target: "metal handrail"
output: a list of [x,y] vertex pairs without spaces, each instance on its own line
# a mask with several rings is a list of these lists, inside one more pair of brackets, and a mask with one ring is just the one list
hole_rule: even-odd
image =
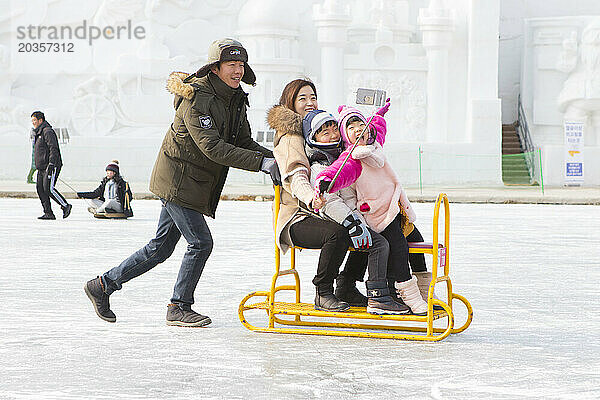
[[518,95],[518,116],[516,130],[519,138],[521,150],[523,152],[530,178],[530,184],[535,180],[536,173],[535,168],[535,148],[532,142],[524,108],[523,107],[520,94]]

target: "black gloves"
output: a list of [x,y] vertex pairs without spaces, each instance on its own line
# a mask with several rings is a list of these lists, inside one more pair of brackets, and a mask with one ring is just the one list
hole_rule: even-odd
[[274,185],[281,185],[281,178],[279,170],[276,162],[274,158],[269,158],[265,157],[262,162],[260,170],[265,173],[270,175],[271,178]]
[[49,163],[46,170],[46,173],[49,179],[50,179],[53,174],[55,170],[55,168],[54,164],[50,163]]
[[331,182],[330,178],[323,176],[318,179],[315,183],[315,187],[314,188],[316,195],[320,197],[321,196],[326,193],[327,193],[327,189],[328,189]]
[[322,194],[327,193],[327,189],[328,189],[331,183],[331,181],[327,180],[328,178],[324,179],[319,181],[319,192]]

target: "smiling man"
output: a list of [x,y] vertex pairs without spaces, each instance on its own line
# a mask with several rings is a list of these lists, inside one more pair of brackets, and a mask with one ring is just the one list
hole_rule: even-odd
[[195,327],[205,326],[211,322],[210,318],[193,311],[194,292],[206,262],[213,248],[213,240],[204,216],[214,217],[218,202],[230,167],[270,174],[273,182],[279,184],[279,172],[271,151],[252,140],[250,126],[246,116],[247,96],[240,86],[240,81],[254,86],[257,77],[247,63],[248,55],[241,43],[232,39],[223,39],[212,42],[208,52],[208,63],[192,75],[179,72],[172,73],[167,82],[167,89],[174,94],[175,117],[164,138],[151,176],[150,190],[161,199],[162,206],[155,238],[120,264],[85,284],[84,289],[98,316],[107,322],[116,322],[116,315],[110,310],[109,296],[126,282],[146,272],[170,257],[182,235],[188,243],[166,315],[167,325]]

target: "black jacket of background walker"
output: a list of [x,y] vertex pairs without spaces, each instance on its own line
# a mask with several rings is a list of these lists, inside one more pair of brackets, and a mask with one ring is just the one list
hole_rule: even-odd
[[[132,193],[127,182],[119,175],[116,175],[112,178],[117,185],[117,195],[119,202],[123,207],[123,213],[128,217],[134,216],[131,207]],[[93,199],[97,198],[102,201],[106,200],[103,196],[106,184],[110,180],[106,176],[95,190],[88,192],[77,192],[77,196],[81,198]]]
[[36,170],[45,170],[50,162],[57,168],[62,166],[62,161],[58,141],[56,134],[49,123],[45,121],[37,127],[39,128],[34,129],[35,134],[34,145],[34,159]]

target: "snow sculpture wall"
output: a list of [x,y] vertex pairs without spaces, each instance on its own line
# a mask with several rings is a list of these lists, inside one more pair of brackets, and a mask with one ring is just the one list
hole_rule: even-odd
[[589,185],[600,185],[600,16],[583,16],[579,17],[542,18],[525,20],[525,44],[523,58],[521,97],[531,132],[533,144],[542,150],[542,167],[545,183],[552,185],[562,185],[569,182],[565,180],[566,163],[573,155],[566,152],[564,127],[565,123],[580,122],[584,124],[583,145],[578,156],[583,158],[584,184]]
[[[466,0],[459,2],[439,0],[383,0],[371,1],[313,0],[305,3],[271,0],[209,0],[201,2],[186,0],[95,0],[83,3],[72,0],[45,1],[16,1],[0,15],[0,104],[0,135],[8,146],[0,148],[0,179],[21,179],[27,173],[30,151],[28,140],[30,112],[41,108],[54,126],[68,129],[70,142],[61,146],[66,165],[61,175],[66,179],[88,180],[100,176],[107,159],[118,158],[128,179],[139,181],[148,180],[157,150],[173,115],[171,97],[164,89],[164,81],[170,70],[194,71],[205,63],[208,45],[216,38],[231,36],[240,39],[248,49],[251,64],[259,79],[255,87],[243,87],[251,93],[249,117],[256,139],[267,146],[272,145],[272,134],[264,121],[267,109],[277,102],[286,82],[305,75],[317,84],[321,108],[335,112],[339,104],[354,102],[354,91],[359,87],[386,89],[393,105],[388,115],[389,133],[386,149],[390,161],[406,185],[417,185],[422,177],[424,184],[500,184],[500,108],[497,94],[498,0]],[[33,24],[76,26],[84,20],[97,25],[122,24],[127,21],[146,30],[143,41],[98,41],[72,62],[56,62],[60,73],[28,73],[12,68],[15,26]],[[230,181],[266,183],[264,175],[232,170]],[[422,160],[421,175],[417,163]]]

